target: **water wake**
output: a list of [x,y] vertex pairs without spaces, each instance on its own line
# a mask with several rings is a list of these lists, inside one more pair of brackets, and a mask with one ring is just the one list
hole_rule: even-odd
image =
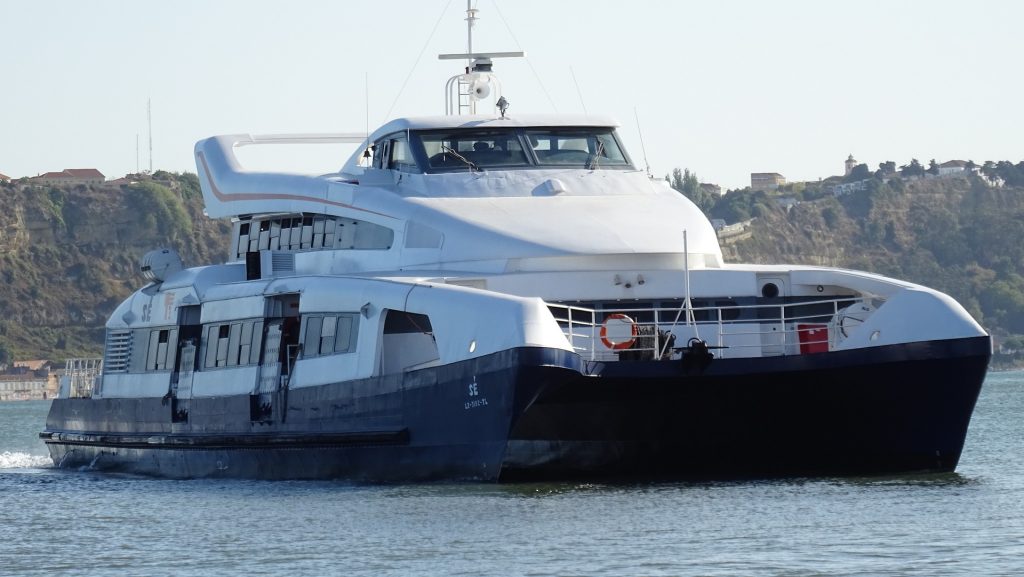
[[0,454],[0,469],[40,468],[53,466],[50,458],[46,456],[32,455],[26,453],[5,451]]

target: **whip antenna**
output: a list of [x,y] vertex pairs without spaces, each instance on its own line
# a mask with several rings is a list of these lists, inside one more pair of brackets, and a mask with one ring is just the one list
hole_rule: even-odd
[[634,114],[636,122],[645,164],[645,169],[648,177],[652,177],[645,146],[639,119],[636,106],[634,108]]
[[581,91],[572,66],[570,66],[570,70],[576,89],[584,114],[588,114],[587,109],[584,102],[583,96]]

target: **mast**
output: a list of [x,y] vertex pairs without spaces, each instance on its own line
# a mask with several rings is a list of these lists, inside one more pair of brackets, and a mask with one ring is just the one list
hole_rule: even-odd
[[[467,23],[467,54],[473,54],[472,39],[472,35],[473,27],[477,18],[477,9],[472,8],[472,0],[467,0],[467,9],[466,11],[467,15],[466,19]],[[467,66],[469,66],[471,62],[467,62]]]
[[473,51],[473,29],[478,18],[479,9],[473,7],[473,0],[467,0],[466,16],[467,28],[467,52],[459,54],[440,54],[439,60],[466,59],[466,66],[463,73],[451,77],[446,84],[445,113],[449,115],[462,114],[477,114],[477,101],[492,98],[496,101],[501,98],[501,86],[496,75],[492,73],[492,58],[525,57],[525,52],[486,52],[477,53]]

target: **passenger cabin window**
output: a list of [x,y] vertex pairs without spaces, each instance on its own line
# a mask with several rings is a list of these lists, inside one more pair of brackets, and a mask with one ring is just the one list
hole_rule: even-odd
[[327,249],[386,250],[392,246],[395,232],[389,228],[365,221],[318,214],[305,214],[300,216],[269,219],[239,223],[236,258],[244,259],[246,254],[263,250],[282,251],[293,251]]
[[207,369],[225,367],[244,366],[258,364],[259,360],[262,340],[263,320],[245,320],[205,325],[203,332],[203,345],[204,349],[202,366]]
[[356,333],[358,326],[358,313],[342,313],[340,314],[312,314],[303,316],[303,332],[302,353],[304,358],[309,358],[334,354],[351,352],[355,351]]
[[159,329],[150,331],[150,340],[147,354],[146,371],[163,371],[172,369],[175,361],[175,354],[174,347],[177,343],[177,329]]
[[[120,333],[108,332],[106,356],[110,357],[110,370],[105,372],[123,372],[138,373],[160,371],[171,371],[175,368],[179,329],[175,327],[157,327],[131,330],[127,332],[128,338],[127,348],[123,336],[112,340],[112,336]],[[116,371],[119,365],[122,371]]]

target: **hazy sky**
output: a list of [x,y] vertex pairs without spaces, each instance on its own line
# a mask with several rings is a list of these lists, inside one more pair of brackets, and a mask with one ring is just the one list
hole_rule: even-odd
[[[628,150],[639,165],[645,163],[635,119],[638,115],[652,173],[661,176],[676,167],[693,169],[701,179],[734,188],[749,184],[749,172],[780,172],[793,182],[838,174],[848,153],[875,169],[882,160],[1024,160],[1024,78],[1022,74],[1024,1],[723,1],[481,0],[473,48],[491,51],[526,50],[529,58],[495,62],[513,113],[595,112],[618,118]],[[148,168],[146,101],[152,98],[153,168],[195,172],[192,148],[201,137],[227,133],[353,132],[373,128],[394,116],[443,113],[444,83],[463,63],[437,60],[436,54],[465,51],[464,0],[332,1],[176,0],[0,0],[0,172],[16,178],[64,168],[96,167],[110,178],[136,171],[136,136],[141,142],[140,166]],[[283,169],[337,170],[348,153],[336,149],[317,155],[302,147],[278,156]]]

